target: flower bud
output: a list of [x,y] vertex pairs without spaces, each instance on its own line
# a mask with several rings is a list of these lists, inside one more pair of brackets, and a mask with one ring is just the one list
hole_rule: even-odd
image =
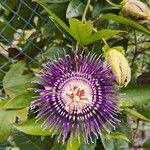
[[138,0],[122,0],[124,1],[120,4],[122,5],[121,11],[121,15],[122,14],[127,17],[130,17],[136,20],[140,21],[140,23],[143,23],[150,22],[150,9],[147,5],[142,2]]
[[124,55],[124,52],[123,47],[120,46],[111,48],[106,45],[103,48],[105,60],[105,65],[110,66],[113,74],[114,74],[116,78],[115,79],[117,85],[122,86],[127,86],[127,85],[129,82],[131,78],[131,72],[130,67],[127,60]]

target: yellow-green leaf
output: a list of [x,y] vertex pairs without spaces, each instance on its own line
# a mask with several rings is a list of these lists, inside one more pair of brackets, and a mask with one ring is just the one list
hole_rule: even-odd
[[116,22],[120,22],[119,23],[127,25],[132,27],[137,30],[141,31],[149,35],[150,35],[150,31],[141,25],[136,22],[133,21],[129,19],[125,18],[124,17],[109,13],[104,15],[100,18],[103,19],[112,20]]
[[40,120],[36,122],[36,120],[34,119],[30,119],[32,120],[29,120],[19,125],[14,125],[14,129],[15,128],[20,131],[26,134],[33,135],[45,135],[46,136],[51,135],[51,132],[50,134],[49,129],[47,129],[43,130],[42,126],[41,128],[43,121]]
[[15,123],[16,119],[17,116],[20,119],[18,120],[25,121],[27,118],[27,109],[11,110],[0,109],[0,143],[4,142],[6,139],[7,141],[7,139],[11,132],[12,124]]
[[24,93],[28,88],[33,86],[32,82],[31,84],[32,78],[33,76],[31,74],[23,75],[23,73],[25,69],[25,64],[26,66],[25,62],[19,62],[15,64],[14,64],[10,70],[8,71],[4,77],[3,82],[3,86],[6,93],[8,95],[12,98],[13,98],[17,95]]
[[141,114],[136,111],[132,109],[126,108],[128,109],[124,109],[123,112],[133,117],[140,119],[144,121],[146,121],[150,122],[150,119],[147,118]]

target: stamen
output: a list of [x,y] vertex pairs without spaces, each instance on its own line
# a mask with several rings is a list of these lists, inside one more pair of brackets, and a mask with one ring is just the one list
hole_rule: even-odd
[[92,103],[92,97],[93,91],[92,93],[92,88],[89,86],[88,81],[82,81],[82,77],[80,80],[80,78],[78,79],[73,79],[67,82],[66,83],[63,88],[62,97],[65,104],[65,109],[68,113],[72,113],[74,109],[75,111],[76,109],[76,113],[78,114],[82,112],[82,111],[86,106],[86,105],[90,106]]

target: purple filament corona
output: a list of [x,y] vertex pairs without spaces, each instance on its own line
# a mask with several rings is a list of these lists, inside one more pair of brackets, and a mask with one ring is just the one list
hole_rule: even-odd
[[114,84],[114,78],[109,67],[104,66],[102,62],[94,55],[88,54],[90,55],[85,56],[81,54],[82,55],[77,56],[76,54],[73,61],[70,56],[66,54],[65,58],[60,58],[56,61],[48,61],[44,68],[40,72],[38,75],[40,81],[36,83],[40,85],[36,90],[39,94],[36,100],[32,102],[31,106],[33,109],[37,107],[38,109],[37,120],[43,118],[45,119],[42,126],[44,128],[48,128],[53,135],[58,134],[58,141],[65,142],[68,137],[71,141],[73,136],[76,136],[79,142],[82,135],[85,143],[93,142],[93,138],[95,135],[97,139],[102,132],[102,130],[109,132],[111,128],[115,128],[116,122],[118,121],[117,116],[118,111],[116,98],[117,99],[118,95],[116,91],[117,88]]

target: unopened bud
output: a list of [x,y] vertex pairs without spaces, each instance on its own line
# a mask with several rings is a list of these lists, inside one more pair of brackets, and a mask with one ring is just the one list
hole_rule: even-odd
[[105,65],[110,66],[113,74],[114,74],[116,78],[115,79],[117,85],[122,86],[127,86],[127,85],[129,82],[131,78],[131,72],[130,67],[127,60],[124,55],[124,52],[123,47],[120,46],[111,48],[106,45],[103,48],[105,60]]
[[134,19],[140,21],[138,22],[143,23],[150,22],[150,8],[144,3],[138,0],[123,0],[122,4],[121,2],[122,7],[121,10],[121,14],[122,14],[127,17],[130,17]]

